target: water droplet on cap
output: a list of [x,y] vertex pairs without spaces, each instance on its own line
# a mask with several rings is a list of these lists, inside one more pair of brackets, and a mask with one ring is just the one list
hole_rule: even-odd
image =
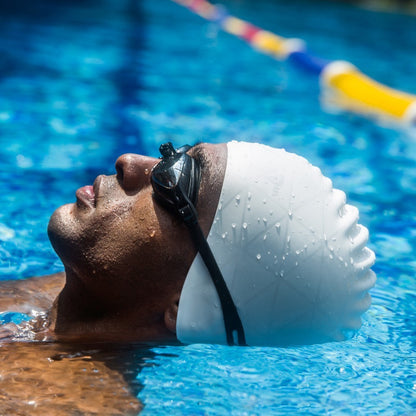
[[261,254],[257,254],[256,257],[257,260],[259,261],[261,258]]
[[248,226],[246,222],[245,221],[242,225],[243,229],[247,229]]

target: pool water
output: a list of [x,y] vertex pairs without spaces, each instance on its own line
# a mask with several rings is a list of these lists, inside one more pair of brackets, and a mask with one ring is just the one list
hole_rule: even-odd
[[[159,346],[136,362],[129,357],[128,373],[134,372],[139,388],[132,389],[144,405],[143,414],[214,415],[305,415],[318,414],[343,415],[409,415],[416,411],[416,164],[416,132],[378,124],[359,115],[327,113],[320,105],[318,81],[311,75],[263,55],[169,0],[42,1],[34,3],[21,0],[4,7],[0,16],[0,161],[1,189],[0,236],[0,280],[19,279],[61,271],[63,266],[52,250],[46,235],[47,220],[57,206],[73,201],[76,188],[91,183],[97,174],[114,172],[115,157],[127,151],[157,156],[158,145],[169,139],[178,144],[206,141],[216,143],[237,139],[265,143],[300,154],[323,170],[360,210],[360,222],[370,229],[370,246],[376,253],[377,286],[372,290],[373,306],[364,316],[362,329],[347,342],[288,348],[235,348],[211,345]],[[316,55],[330,59],[349,60],[374,79],[398,89],[416,93],[416,17],[390,13],[380,13],[340,2],[299,0],[285,1],[223,0],[230,13],[286,37],[301,37]]]

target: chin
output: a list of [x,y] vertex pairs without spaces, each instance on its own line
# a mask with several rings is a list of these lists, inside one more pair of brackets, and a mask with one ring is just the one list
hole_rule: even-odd
[[66,252],[71,245],[74,240],[74,228],[70,213],[72,209],[72,204],[68,204],[62,206],[55,210],[51,217],[49,221],[47,230],[50,241],[54,249],[58,255],[62,258],[62,253]]

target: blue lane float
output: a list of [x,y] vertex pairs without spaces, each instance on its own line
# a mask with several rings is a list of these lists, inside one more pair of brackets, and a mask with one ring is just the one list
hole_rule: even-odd
[[205,19],[216,23],[225,31],[244,40],[254,48],[279,60],[286,60],[298,67],[318,77],[322,92],[323,99],[333,107],[357,113],[362,115],[391,120],[405,127],[416,127],[416,95],[396,90],[377,82],[364,74],[357,67],[346,61],[329,61],[313,55],[309,53],[303,40],[294,38],[285,38],[271,32],[262,29],[250,23],[229,14],[223,5],[214,5],[205,0],[172,0]]

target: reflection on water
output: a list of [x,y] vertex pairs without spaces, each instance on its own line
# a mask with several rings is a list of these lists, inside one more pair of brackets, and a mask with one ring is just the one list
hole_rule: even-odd
[[135,377],[145,361],[154,355],[149,349],[141,346],[111,346],[65,345],[53,343],[7,343],[0,346],[0,415],[101,415],[137,415],[142,406],[136,397],[142,387]]

